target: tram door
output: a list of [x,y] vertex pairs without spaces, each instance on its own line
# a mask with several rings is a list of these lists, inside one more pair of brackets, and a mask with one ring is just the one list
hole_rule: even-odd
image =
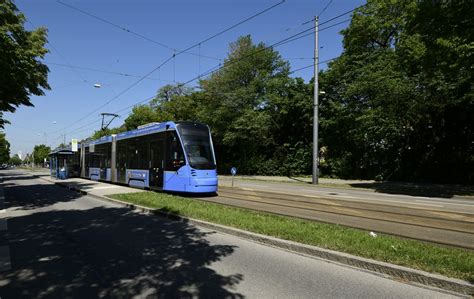
[[150,152],[149,167],[149,175],[150,183],[149,181],[150,188],[156,188],[163,189],[164,171],[164,139],[155,139],[150,142],[150,147],[149,154]]

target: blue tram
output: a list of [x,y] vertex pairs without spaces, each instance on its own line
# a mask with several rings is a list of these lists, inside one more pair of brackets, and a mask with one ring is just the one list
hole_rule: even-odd
[[81,177],[98,180],[157,190],[199,193],[212,193],[217,191],[218,184],[215,158],[209,126],[195,122],[171,122],[155,123],[143,126],[137,129],[110,136],[106,136],[94,141],[82,143],[79,151],[81,164]]

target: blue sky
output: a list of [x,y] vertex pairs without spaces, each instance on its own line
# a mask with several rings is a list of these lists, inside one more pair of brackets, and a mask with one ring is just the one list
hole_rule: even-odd
[[[26,27],[30,30],[42,25],[48,29],[48,42],[46,46],[50,51],[43,60],[50,68],[48,79],[51,89],[42,97],[32,97],[33,107],[20,107],[14,114],[8,113],[4,116],[12,123],[4,128],[11,146],[11,154],[31,152],[34,144],[45,144],[54,147],[63,141],[65,133],[67,143],[73,138],[85,138],[100,128],[101,112],[113,113],[120,110],[121,117],[113,121],[112,127],[121,125],[130,110],[125,108],[153,96],[161,86],[175,82],[184,82],[219,64],[219,60],[185,54],[181,54],[150,76],[119,96],[118,95],[173,54],[172,50],[148,41],[72,9],[53,0],[15,0],[16,5],[27,17]],[[280,1],[277,0],[204,0],[200,1],[110,0],[60,0],[65,3],[176,49],[186,48]],[[228,45],[240,36],[250,34],[255,42],[273,43],[312,26],[312,24],[300,25],[320,12],[329,0],[286,0],[283,4],[195,48],[191,52],[211,57],[224,59],[228,52]],[[289,60],[293,70],[312,64],[314,38],[310,36],[276,48],[284,58]],[[348,26],[348,22],[320,32],[320,61],[338,56],[342,50],[340,30]],[[364,1],[333,0],[320,19],[321,22],[361,5]],[[312,76],[312,67],[292,74],[308,81]],[[79,68],[100,70],[139,76],[135,77],[87,70]],[[350,18],[346,16],[327,24],[332,24]],[[100,84],[101,88],[95,88],[93,84]],[[81,68],[65,67],[64,65],[76,66]],[[108,102],[106,106],[98,108]]]

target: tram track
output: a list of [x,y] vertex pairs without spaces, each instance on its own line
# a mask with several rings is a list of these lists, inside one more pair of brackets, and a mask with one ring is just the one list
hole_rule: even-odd
[[334,223],[350,227],[375,231],[415,239],[465,248],[474,249],[474,214],[460,212],[446,211],[439,209],[424,209],[420,207],[405,207],[375,203],[337,199],[325,197],[293,194],[225,187],[220,189],[218,197],[205,199],[204,200],[278,214],[330,223]]

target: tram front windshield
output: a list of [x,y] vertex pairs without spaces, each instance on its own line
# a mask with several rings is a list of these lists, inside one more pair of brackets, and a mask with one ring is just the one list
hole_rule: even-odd
[[183,142],[185,152],[189,163],[192,168],[199,169],[215,169],[216,167],[213,154],[208,127],[200,124],[181,124],[177,126]]

